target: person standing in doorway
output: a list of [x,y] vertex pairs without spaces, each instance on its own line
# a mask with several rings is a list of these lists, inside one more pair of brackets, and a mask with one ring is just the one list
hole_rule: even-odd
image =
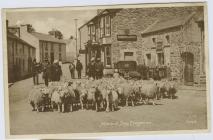
[[81,79],[81,72],[83,68],[82,64],[79,59],[78,61],[77,59],[76,68],[78,75],[78,79]]
[[94,56],[91,60],[91,61],[88,65],[87,73],[90,79],[92,77],[94,80],[95,78],[95,74],[96,76],[95,71],[95,59]]
[[71,75],[71,79],[74,79],[75,77],[75,66],[73,62],[74,61],[72,61],[69,66],[70,73]]
[[38,85],[38,68],[37,63],[35,58],[32,63],[32,69],[33,81],[34,85]]
[[100,58],[97,58],[97,62],[95,66],[96,74],[96,79],[101,79],[103,76],[103,70],[104,68],[103,63],[102,63]]

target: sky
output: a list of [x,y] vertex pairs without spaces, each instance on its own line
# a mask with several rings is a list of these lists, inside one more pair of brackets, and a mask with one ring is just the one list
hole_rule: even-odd
[[9,20],[9,26],[24,24],[31,24],[35,28],[36,32],[47,33],[51,30],[53,29],[57,29],[61,31],[64,37],[64,39],[68,39],[71,35],[75,36],[75,30],[76,32],[75,24],[75,20],[73,19],[78,19],[77,24],[78,28],[79,27],[85,23],[97,14],[97,10],[91,9],[93,10],[68,10],[64,10],[40,11],[8,11],[6,14],[6,19]]

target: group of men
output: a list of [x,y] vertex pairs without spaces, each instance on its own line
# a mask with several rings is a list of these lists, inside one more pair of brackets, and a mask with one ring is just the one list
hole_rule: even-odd
[[44,63],[42,64],[37,63],[35,58],[33,61],[32,69],[33,75],[33,79],[34,85],[38,85],[39,84],[38,79],[38,74],[42,72],[43,72],[42,77],[44,80],[46,86],[48,86],[48,83],[51,81],[60,81],[62,74],[62,72],[61,65],[60,65],[58,60],[55,60],[52,64],[47,60],[49,59],[45,59]]
[[72,62],[70,63],[69,68],[72,80],[73,79],[75,79],[75,69],[77,71],[78,79],[81,79],[81,74],[83,67],[82,62],[81,64],[80,60],[77,59],[76,65]]
[[102,64],[100,57],[99,59],[98,57],[96,62],[94,56],[91,60],[91,61],[88,65],[87,71],[87,75],[91,78],[96,79],[101,79],[103,76],[103,72],[104,68],[103,63]]

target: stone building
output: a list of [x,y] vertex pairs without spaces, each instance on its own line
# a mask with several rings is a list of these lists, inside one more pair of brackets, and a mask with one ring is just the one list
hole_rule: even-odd
[[30,24],[26,24],[22,25],[14,27],[8,27],[9,31],[13,33],[20,38],[33,46],[35,46],[36,50],[36,59],[38,62],[42,61],[40,62],[44,61],[45,58],[49,58],[47,59],[51,62],[53,62],[55,58],[56,59],[61,61],[64,62],[66,61],[66,43],[64,40],[58,39],[50,35],[42,33],[34,32],[30,32],[29,29]]
[[[137,62],[137,64],[142,64],[155,65],[155,61],[153,58],[149,61],[151,54],[148,54],[145,46],[147,46],[145,40],[141,34],[143,32],[149,29],[152,29],[153,23],[157,23],[159,20],[164,21],[168,21],[168,19],[174,19],[184,15],[187,17],[193,13],[198,11],[203,8],[195,6],[196,7],[173,7],[145,8],[138,8],[116,9],[106,9],[98,10],[98,14],[86,23],[79,28],[79,32],[84,32],[82,36],[80,33],[80,44],[85,45],[85,55],[86,63],[87,65],[92,57],[101,58],[101,61],[104,62],[105,70],[110,70],[114,68],[115,63],[121,60],[132,60]],[[166,58],[165,64],[171,61]],[[163,57],[159,62],[159,63],[163,63]],[[187,31],[191,32],[190,27]],[[88,33],[87,38],[84,34]],[[152,41],[149,47],[152,47]],[[173,55],[177,55],[175,51]],[[170,57],[169,54],[165,57]],[[168,24],[163,26],[169,26]],[[181,71],[175,72],[180,73]]]
[[165,18],[174,17],[181,15],[188,14],[197,9],[197,7],[177,7],[173,8],[164,7],[160,8],[141,8],[119,9],[108,9],[102,10],[93,18],[81,27],[79,29],[81,32],[81,28],[85,26],[88,30],[88,38],[87,42],[82,43],[86,43],[87,55],[88,59],[92,57],[90,56],[101,57],[106,67],[113,67],[114,63],[120,60],[129,59],[136,60],[138,64],[143,62],[142,53],[142,44],[141,31],[145,30],[149,26],[159,18],[167,16]]
[[202,11],[194,13],[187,15],[183,15],[179,17],[165,20],[158,20],[145,30],[142,33],[143,46],[142,48],[146,66],[147,65],[162,66],[166,65],[171,67],[171,71],[172,77],[177,79],[181,81],[187,85],[199,84],[200,85],[205,84],[205,59],[204,46],[204,16]]
[[12,33],[8,31],[7,34],[7,54],[8,62],[7,60],[8,72],[8,82],[14,82],[21,79],[31,75],[32,69],[32,61],[35,57],[35,47],[31,45],[25,41],[21,39]]

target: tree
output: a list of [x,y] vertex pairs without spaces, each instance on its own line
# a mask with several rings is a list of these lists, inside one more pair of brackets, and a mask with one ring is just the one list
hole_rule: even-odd
[[61,33],[62,32],[56,29],[53,29],[47,33],[49,33],[49,35],[53,35],[54,37],[59,39],[63,39],[63,34]]

